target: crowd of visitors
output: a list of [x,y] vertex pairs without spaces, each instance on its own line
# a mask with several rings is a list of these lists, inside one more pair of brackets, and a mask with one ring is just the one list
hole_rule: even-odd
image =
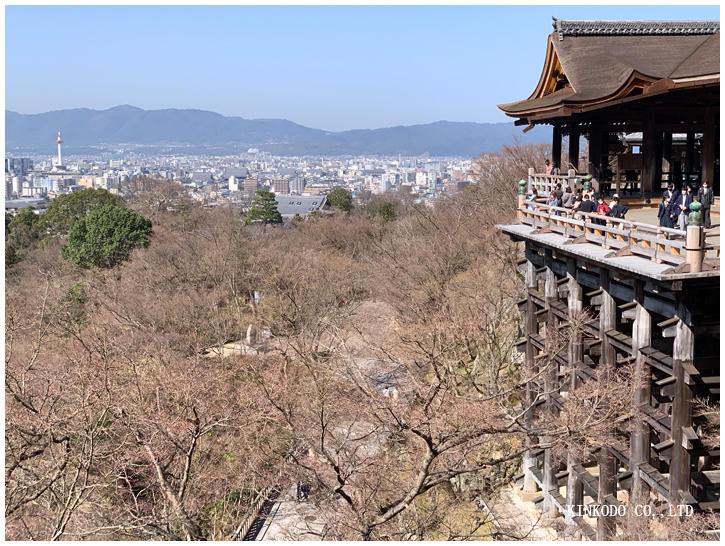
[[[626,214],[629,210],[627,206],[621,204],[618,193],[613,195],[609,203],[607,203],[603,195],[592,193],[583,193],[579,191],[576,192],[568,185],[562,189],[562,184],[558,183],[550,194],[546,202],[547,205],[560,208],[569,209],[573,212],[578,212],[602,215],[617,218],[624,219]],[[527,198],[529,209],[535,210],[535,203],[539,196],[536,190],[532,189]],[[606,224],[605,220],[593,219],[597,223]],[[562,215],[563,211],[558,211],[557,214]]]
[[[663,193],[658,212],[659,224],[664,227],[686,229],[691,203],[695,200],[702,204],[703,227],[711,228],[710,210],[714,202],[713,191],[706,179],[695,195],[689,184],[683,184],[680,191],[676,191],[674,184],[670,183]],[[576,192],[568,185],[562,190],[562,184],[558,182],[546,201],[547,205],[571,210],[577,212],[587,213],[623,219],[628,211],[628,207],[620,203],[619,195],[615,193],[607,203],[604,196],[600,194]],[[539,196],[535,188],[527,197],[529,209],[535,210],[535,204]],[[545,171],[547,175],[555,175],[559,173],[557,167],[546,158],[545,163]],[[594,223],[606,224],[604,219],[593,218]],[[562,215],[561,210],[557,214]]]
[[694,199],[702,204],[702,211],[703,225],[706,229],[711,227],[710,210],[714,201],[714,196],[707,180],[705,180],[694,196],[691,185],[685,184],[681,187],[680,192],[675,192],[674,184],[669,184],[662,197],[662,201],[659,206],[658,215],[660,225],[664,227],[675,228],[682,230],[686,229],[688,216],[690,212],[689,208]]

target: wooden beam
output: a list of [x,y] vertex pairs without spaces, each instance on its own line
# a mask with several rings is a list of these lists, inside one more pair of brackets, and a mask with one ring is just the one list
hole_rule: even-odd
[[[652,339],[651,315],[644,306],[644,282],[637,280],[634,284],[634,290],[635,318],[632,330],[632,352],[635,356],[635,383],[641,386],[636,389],[633,402],[635,415],[639,414],[639,408],[643,405],[648,403],[651,393],[651,374],[646,362],[646,356],[639,349],[650,346]],[[650,429],[642,419],[635,421],[635,426],[630,436],[630,454],[631,468],[636,468],[641,464],[649,463]],[[632,479],[631,497],[636,500],[648,498],[649,488],[638,472],[634,472]]]
[[660,182],[655,180],[657,171],[657,131],[655,125],[655,114],[653,109],[648,112],[647,119],[644,126],[642,147],[643,161],[640,184],[640,188],[643,196],[652,196],[655,186]]
[[580,134],[578,126],[571,126],[569,133],[569,139],[568,162],[570,164],[578,171],[579,167]]
[[[687,450],[687,441],[683,434],[683,428],[691,426],[691,392],[689,387],[686,383],[686,374],[685,370],[692,366],[695,338],[693,329],[680,320],[677,326],[673,349],[674,375],[676,379],[674,398],[672,408],[671,435],[674,442],[670,467],[670,480],[669,485],[670,501],[674,503],[680,502],[684,494],[689,494],[690,478],[690,456]],[[677,306],[678,316],[684,315],[685,302],[678,298]]]
[[715,156],[716,149],[715,140],[717,131],[715,109],[712,107],[705,107],[705,124],[702,143],[702,181],[707,180],[712,188],[715,181]]
[[[534,374],[538,366],[534,357],[534,345],[531,338],[538,333],[538,324],[535,314],[536,307],[531,292],[538,289],[536,266],[530,258],[537,255],[527,242],[526,247],[526,254],[527,258],[526,267],[525,281],[528,294],[526,302],[525,325],[526,344],[525,349],[525,365],[530,374]],[[536,467],[536,458],[532,449],[528,449],[523,456],[522,469],[524,473],[524,479],[522,488],[524,492],[531,493],[537,491],[537,485],[531,470]],[[525,390],[525,400],[528,408],[532,406],[535,394],[531,385],[527,384]],[[524,422],[527,428],[531,427],[533,417],[530,410],[524,416]],[[525,439],[527,447],[535,445],[538,440],[528,434]]]
[[562,134],[561,127],[558,123],[553,125],[552,144],[552,157],[551,161],[553,165],[559,169],[561,169],[561,160],[562,138]]

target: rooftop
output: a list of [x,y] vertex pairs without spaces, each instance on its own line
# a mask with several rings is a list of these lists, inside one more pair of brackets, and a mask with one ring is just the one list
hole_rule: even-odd
[[566,36],[619,35],[667,35],[714,34],[719,32],[719,21],[566,21],[554,18],[552,24],[561,41]]
[[554,31],[548,38],[545,62],[536,88],[528,99],[498,105],[508,116],[528,118],[528,122],[592,109],[604,108],[614,101],[631,97],[637,100],[651,95],[695,87],[719,86],[720,73],[719,54],[719,22],[575,21],[554,20]]

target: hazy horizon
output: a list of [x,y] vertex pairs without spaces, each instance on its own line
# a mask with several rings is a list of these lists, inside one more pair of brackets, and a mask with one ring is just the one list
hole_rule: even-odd
[[529,97],[539,78],[552,16],[562,19],[719,20],[719,6],[534,6],[6,6],[6,109],[25,114],[80,108],[103,110],[127,103],[146,110],[173,108],[203,110],[246,119],[286,119],[302,125],[333,132],[424,124],[436,121],[495,123],[510,121],[495,105]]

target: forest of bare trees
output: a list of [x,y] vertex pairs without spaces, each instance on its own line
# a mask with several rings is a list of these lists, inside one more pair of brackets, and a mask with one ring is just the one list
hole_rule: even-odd
[[[622,370],[605,392],[582,390],[555,419],[526,423],[526,384],[532,375],[515,349],[522,321],[516,303],[524,294],[516,247],[493,226],[514,216],[516,183],[531,165],[543,164],[544,147],[506,148],[498,157],[475,160],[477,183],[429,208],[392,193],[352,209],[278,227],[244,226],[237,209],[201,209],[181,202],[177,187],[156,187],[147,180],[134,186],[129,206],[154,220],[149,247],[135,250],[130,260],[110,269],[81,269],[61,259],[60,243],[42,245],[6,270],[6,538],[11,539],[229,539],[259,491],[270,485],[306,484],[323,529],[318,538],[352,540],[460,539],[491,533],[484,523],[465,515],[459,508],[477,497],[490,498],[519,471],[527,429],[560,446],[562,453],[589,449],[596,443],[618,441],[609,435],[613,421],[624,412],[635,382]],[[565,350],[571,330],[551,333],[552,351]],[[223,348],[246,339],[252,344],[246,354]],[[380,202],[388,202],[395,215],[381,220]],[[535,373],[546,374],[545,361]]]

